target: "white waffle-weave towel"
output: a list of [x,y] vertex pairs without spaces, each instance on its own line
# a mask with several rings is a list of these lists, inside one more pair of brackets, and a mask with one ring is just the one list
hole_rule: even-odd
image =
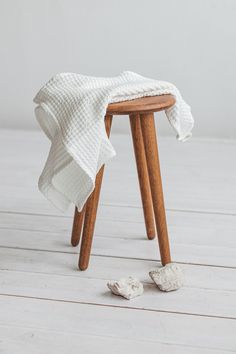
[[51,148],[44,168],[39,180],[39,189],[58,209],[65,211],[72,202],[81,210],[91,192],[94,188],[96,175],[101,166],[114,156],[115,152],[106,134],[104,120],[106,109],[109,103],[135,99],[140,97],[167,94],[175,95],[176,101],[174,106],[166,110],[168,120],[177,133],[177,138],[182,141],[190,137],[193,123],[190,107],[186,104],[177,88],[172,84],[143,77],[133,72],[126,71],[116,77],[108,78],[91,77],[72,73],[61,73],[54,76],[44,85],[33,100],[37,105],[35,112],[39,123],[51,142]]

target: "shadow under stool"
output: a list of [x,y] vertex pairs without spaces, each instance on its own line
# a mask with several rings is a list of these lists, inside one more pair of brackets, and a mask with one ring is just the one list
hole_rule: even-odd
[[[131,129],[141,195],[146,231],[148,239],[153,239],[157,233],[162,265],[165,265],[171,262],[170,250],[168,236],[162,185],[159,161],[157,141],[154,118],[154,113],[169,108],[175,104],[175,98],[171,95],[162,95],[158,96],[147,97],[116,103],[108,104],[105,120],[106,131],[109,138],[113,115],[129,115]],[[73,247],[78,245],[82,234],[81,246],[80,247],[79,266],[80,270],[86,270],[88,267],[95,225],[100,192],[104,169],[103,165],[97,174],[95,184],[95,189],[89,197],[82,211],[79,213],[76,207],[75,210],[71,241]]]

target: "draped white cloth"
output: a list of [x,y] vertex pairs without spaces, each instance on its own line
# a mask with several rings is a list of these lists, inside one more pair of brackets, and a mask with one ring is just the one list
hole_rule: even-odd
[[183,141],[190,137],[193,123],[190,107],[186,104],[177,88],[171,83],[146,78],[132,72],[126,71],[116,77],[106,78],[91,77],[73,73],[60,73],[51,78],[40,90],[34,99],[36,104],[35,113],[39,123],[45,133],[51,141],[51,148],[44,168],[39,180],[39,189],[58,209],[65,211],[72,202],[81,210],[88,197],[94,188],[96,175],[101,166],[114,156],[115,152],[106,134],[104,120],[106,109],[109,103],[130,100],[142,97],[169,94],[175,95],[176,101],[175,105],[165,111],[171,126],[176,130],[178,140]]

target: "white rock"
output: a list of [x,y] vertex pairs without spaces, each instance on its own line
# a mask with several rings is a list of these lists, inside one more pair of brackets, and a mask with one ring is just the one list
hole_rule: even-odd
[[123,297],[129,300],[142,294],[143,292],[143,286],[138,279],[131,277],[123,278],[122,278],[118,281],[113,281],[115,282],[109,281],[107,284],[108,288],[110,289],[113,294],[122,296]]
[[182,269],[177,264],[173,263],[170,263],[163,267],[162,267],[155,271],[150,271],[149,274],[151,278],[156,284],[159,288],[161,290],[166,292],[176,290],[183,286],[184,280],[184,275]]

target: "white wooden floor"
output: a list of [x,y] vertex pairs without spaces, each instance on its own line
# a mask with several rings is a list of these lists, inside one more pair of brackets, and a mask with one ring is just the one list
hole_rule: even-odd
[[[193,139],[185,144],[179,143],[173,138],[160,138],[160,154],[169,230],[173,259],[182,265],[186,276],[186,284],[180,291],[165,294],[159,291],[150,281],[147,272],[159,265],[159,254],[156,240],[150,241],[146,239],[136,173],[130,136],[113,135],[112,139],[117,151],[117,156],[106,169],[89,271],[83,272],[77,270],[78,250],[70,247],[70,237],[73,209],[63,215],[50,205],[37,190],[37,180],[48,151],[48,142],[41,132],[1,131],[0,136],[0,332],[0,354],[83,353],[165,353],[195,354],[236,352],[236,142],[197,140]],[[136,275],[145,285],[145,292],[143,296],[130,301],[111,295],[106,288],[107,280],[119,278],[126,275]]]

